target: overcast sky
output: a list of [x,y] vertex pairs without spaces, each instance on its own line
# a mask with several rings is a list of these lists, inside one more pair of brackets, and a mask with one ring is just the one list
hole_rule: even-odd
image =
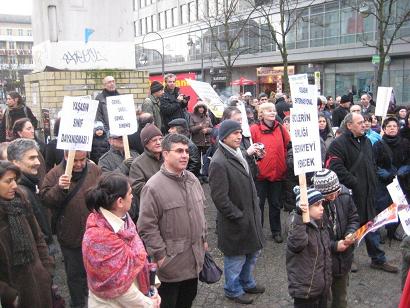
[[31,15],[32,13],[32,1],[34,0],[1,0],[0,3],[0,14],[5,14],[24,15]]

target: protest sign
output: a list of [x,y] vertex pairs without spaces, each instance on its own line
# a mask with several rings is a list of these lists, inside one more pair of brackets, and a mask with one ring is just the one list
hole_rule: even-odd
[[110,134],[120,136],[126,135],[130,135],[136,132],[138,128],[137,122],[134,102],[132,93],[125,95],[111,96],[107,97],[107,107],[108,115],[110,130]]
[[74,97],[64,96],[59,133],[57,141],[57,149],[70,150],[91,151],[95,117],[98,106],[98,101],[89,99],[88,97]]
[[224,110],[224,103],[215,91],[211,86],[211,85],[205,82],[198,81],[190,79],[186,79],[187,83],[191,86],[196,93],[208,107],[209,111],[211,111],[217,118],[221,118]]
[[391,99],[393,99],[392,94],[393,88],[391,87],[378,87],[377,96],[376,106],[375,111],[375,115],[378,116],[385,117],[387,114],[388,109]]
[[242,123],[241,124],[242,131],[242,135],[246,137],[251,137],[250,129],[248,120],[244,103],[241,101],[239,101],[237,105],[237,107],[241,112]]
[[[291,136],[294,165],[294,174],[299,176],[299,183],[301,195],[301,204],[307,205],[307,188],[305,175],[307,172],[318,171],[322,170],[321,149],[318,123],[317,102],[317,86],[308,84],[308,79],[306,74],[289,76],[293,108],[290,109],[290,132]],[[309,213],[303,213],[303,222],[309,222]]]
[[357,230],[352,236],[357,240],[357,245],[359,245],[361,241],[369,232],[373,232],[386,225],[392,223],[398,223],[398,206],[394,203],[377,215],[373,220],[368,222]]
[[387,185],[387,188],[392,199],[394,203],[398,204],[398,213],[403,229],[407,235],[410,235],[410,208],[407,201],[405,196],[398,181],[397,177],[395,177],[392,182],[391,184]]

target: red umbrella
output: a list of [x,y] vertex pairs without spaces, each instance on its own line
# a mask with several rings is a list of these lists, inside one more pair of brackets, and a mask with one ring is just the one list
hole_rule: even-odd
[[235,80],[231,82],[231,85],[241,86],[250,85],[255,85],[255,82],[251,80],[247,79],[243,77],[240,77],[240,79]]

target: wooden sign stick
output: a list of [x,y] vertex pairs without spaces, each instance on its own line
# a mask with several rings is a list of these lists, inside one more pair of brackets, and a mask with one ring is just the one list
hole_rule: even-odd
[[125,159],[127,159],[131,157],[130,152],[128,137],[127,135],[123,135],[123,141],[124,151]]
[[[65,171],[65,175],[68,175],[71,181],[71,179],[73,166],[76,150],[69,150],[68,155],[66,167]],[[65,187],[65,189],[69,189],[69,185],[68,187]]]
[[307,194],[307,188],[306,177],[305,173],[303,173],[299,175],[299,179],[300,195],[300,204],[303,205],[307,205],[307,212],[303,212],[302,215],[303,222],[306,223],[310,222],[309,209],[308,199]]

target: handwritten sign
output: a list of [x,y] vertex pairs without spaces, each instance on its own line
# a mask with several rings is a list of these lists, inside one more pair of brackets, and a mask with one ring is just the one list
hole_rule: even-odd
[[61,114],[61,120],[58,138],[57,141],[57,149],[70,150],[91,151],[95,116],[98,106],[98,101],[92,100],[88,97],[74,97],[64,96],[63,106]]
[[120,136],[128,135],[132,134],[137,131],[138,127],[133,96],[131,93],[126,95],[113,96],[107,97],[107,104],[108,116],[110,128],[110,134]]
[[290,84],[292,97],[294,104],[290,111],[290,129],[294,159],[294,172],[296,176],[307,172],[318,171],[322,169],[321,148],[318,123],[317,102],[317,89],[315,85],[308,85],[307,74],[290,76]]
[[196,93],[208,107],[209,111],[211,111],[217,118],[221,118],[224,110],[224,103],[215,91],[211,86],[211,85],[205,82],[198,81],[190,79],[186,79],[187,83],[191,86]]

